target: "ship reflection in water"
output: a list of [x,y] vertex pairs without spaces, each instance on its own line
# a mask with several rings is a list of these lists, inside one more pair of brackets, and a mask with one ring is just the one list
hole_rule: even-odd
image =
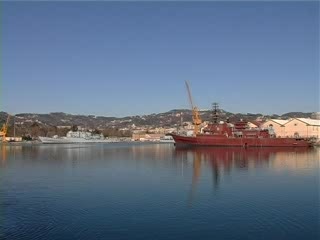
[[190,198],[190,204],[193,201],[199,179],[201,176],[201,168],[210,169],[212,176],[212,185],[214,190],[218,190],[221,179],[230,176],[234,170],[245,170],[249,171],[259,168],[268,168],[277,171],[286,170],[297,171],[301,172],[312,169],[317,169],[319,164],[318,159],[320,159],[320,149],[310,148],[248,148],[249,149],[236,147],[234,148],[223,148],[201,147],[196,148],[177,148],[175,151],[175,158],[187,161],[192,162],[193,170]]
[[69,145],[1,145],[0,178],[0,209],[3,209],[0,224],[0,239],[164,239],[204,239],[316,239],[319,235],[318,225],[319,193],[319,149],[287,148],[262,148],[258,149],[230,148],[200,148],[186,149],[176,148],[171,144],[158,144],[119,143],[115,144]]

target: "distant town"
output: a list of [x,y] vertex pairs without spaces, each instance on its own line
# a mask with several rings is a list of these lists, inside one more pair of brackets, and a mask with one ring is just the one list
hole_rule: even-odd
[[[124,138],[139,141],[156,141],[170,133],[180,131],[191,132],[193,128],[192,119],[192,111],[184,109],[176,109],[167,112],[147,115],[140,115],[124,117],[120,118],[89,115],[73,115],[61,112],[44,114],[23,113],[8,117],[9,114],[5,112],[0,112],[0,124],[3,125],[8,121],[8,127],[6,136],[7,140],[19,141],[26,140],[37,140],[39,136],[51,137],[56,136],[65,136],[70,130],[77,131],[86,131],[102,135],[107,138]],[[311,113],[295,112],[291,112],[281,115],[268,115],[249,113],[244,114],[238,113],[232,113],[221,110],[219,112],[220,120],[234,122],[241,120],[246,121],[251,128],[272,128],[278,137],[285,136],[290,136],[311,137],[320,138],[320,112]],[[203,122],[200,127],[204,128],[211,120],[212,116],[211,110],[199,110]]]

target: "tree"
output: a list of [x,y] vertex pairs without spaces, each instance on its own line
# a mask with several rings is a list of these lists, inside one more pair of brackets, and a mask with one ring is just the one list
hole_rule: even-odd
[[76,125],[72,125],[71,130],[75,132],[76,131],[78,130],[78,126]]
[[94,129],[92,133],[95,134],[101,134],[101,131],[97,129]]

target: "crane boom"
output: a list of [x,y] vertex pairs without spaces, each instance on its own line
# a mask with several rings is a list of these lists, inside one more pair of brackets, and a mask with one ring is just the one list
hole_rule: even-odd
[[192,109],[194,109],[194,106],[191,93],[189,85],[187,81],[185,81],[186,86],[188,94],[189,102],[191,106]]
[[188,94],[188,96],[192,111],[192,117],[194,128],[194,136],[196,136],[199,132],[199,126],[202,122],[198,109],[194,104],[193,102],[191,93],[189,85],[187,81],[185,81],[186,86]]

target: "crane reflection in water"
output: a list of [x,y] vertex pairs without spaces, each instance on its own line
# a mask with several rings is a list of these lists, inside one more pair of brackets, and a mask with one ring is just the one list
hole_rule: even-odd
[[314,158],[316,149],[300,148],[251,148],[247,149],[243,148],[222,148],[201,147],[197,148],[176,148],[174,153],[175,159],[183,161],[192,161],[192,182],[188,201],[191,205],[194,200],[201,176],[201,171],[210,168],[212,175],[212,184],[214,192],[217,192],[223,177],[230,176],[232,171],[236,169],[249,171],[251,169],[263,167],[279,168],[284,167],[299,168],[298,164],[309,164],[315,161],[311,158]]
[[4,165],[6,161],[6,153],[7,149],[6,151],[6,146],[3,142],[0,147],[1,149],[1,164]]

